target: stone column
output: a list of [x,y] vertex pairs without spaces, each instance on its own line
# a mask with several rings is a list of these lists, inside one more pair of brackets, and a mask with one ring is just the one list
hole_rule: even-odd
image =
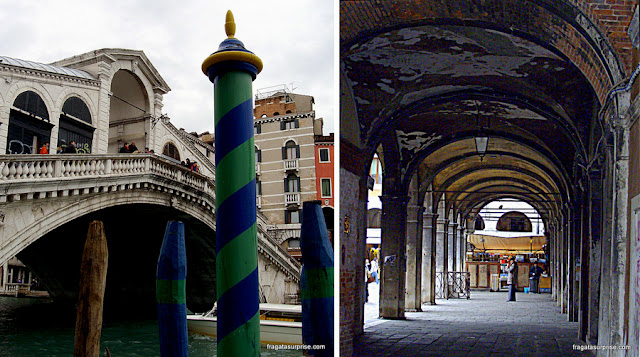
[[[437,219],[436,238],[436,273],[442,273],[443,278],[448,271],[448,234],[447,234],[449,219]],[[444,291],[444,286],[440,286],[435,288],[441,290],[439,291]]]
[[580,211],[581,219],[581,230],[579,239],[580,269],[579,296],[579,309],[578,313],[579,331],[579,339],[583,341],[587,340],[588,322],[589,294],[590,267],[589,254],[588,220],[587,201],[583,201]]
[[456,272],[457,271],[461,272],[465,271],[466,249],[467,249],[465,231],[463,224],[459,224],[458,227],[457,242],[458,240],[458,250],[457,248],[458,255],[456,260],[457,264]]
[[589,228],[588,247],[589,273],[588,283],[587,324],[586,342],[593,345],[597,345],[600,298],[600,278],[602,242],[601,238],[602,230],[602,179],[601,172],[595,170],[589,173],[591,186],[589,190],[589,197],[588,212],[587,216]]
[[[567,240],[567,278],[567,320],[571,322],[577,321],[574,313],[575,305],[574,297],[576,266],[576,257],[575,246],[576,222],[572,219],[567,220],[567,232],[566,236]],[[566,214],[570,217],[574,217],[572,210],[571,210]]]
[[421,311],[420,293],[420,274],[416,274],[420,271],[419,263],[422,259],[421,252],[422,241],[421,232],[418,231],[418,219],[421,207],[409,204],[407,210],[406,260],[407,258],[406,269],[405,311]]
[[457,243],[457,235],[458,231],[457,229],[458,223],[453,222],[448,225],[448,271],[451,272],[458,271],[456,270],[457,262],[457,249],[459,245]]
[[404,319],[405,305],[405,285],[406,263],[405,257],[407,206],[408,200],[408,196],[398,196],[384,195],[380,197],[382,204],[381,232],[382,236],[380,266],[382,271],[382,275],[380,291],[380,317],[391,319]]
[[436,231],[437,219],[438,215],[432,213],[427,212],[423,213],[422,256],[422,303],[435,305],[435,283],[436,261]]
[[[614,153],[613,169],[613,185],[615,192],[612,221],[613,229],[611,243],[611,306],[611,336],[609,345],[625,345],[625,327],[627,323],[625,317],[628,312],[628,296],[627,279],[630,269],[627,256],[629,235],[628,229],[629,209],[628,183],[629,171],[629,126],[617,129],[614,133],[615,139],[614,149],[617,145],[617,152]],[[637,176],[637,171],[631,174]],[[623,355],[620,350],[617,355]]]
[[3,268],[3,274],[2,285],[0,285],[0,291],[5,291],[6,289],[6,285],[8,281],[8,271],[9,267],[8,265],[8,261],[4,263]]

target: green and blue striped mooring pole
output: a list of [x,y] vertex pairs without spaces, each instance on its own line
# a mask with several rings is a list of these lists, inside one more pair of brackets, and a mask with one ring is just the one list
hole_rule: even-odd
[[256,207],[255,154],[253,132],[252,82],[263,68],[261,60],[245,48],[242,42],[235,38],[235,24],[232,13],[227,11],[225,29],[228,37],[220,45],[217,51],[208,57],[202,64],[202,70],[214,84],[216,169],[216,278],[218,310],[217,325],[218,356],[258,356],[260,351],[259,296]]
[[183,222],[177,221],[168,221],[158,261],[156,276],[156,295],[159,329],[160,357],[188,357],[188,334],[186,314],[186,273],[187,268],[184,226]]

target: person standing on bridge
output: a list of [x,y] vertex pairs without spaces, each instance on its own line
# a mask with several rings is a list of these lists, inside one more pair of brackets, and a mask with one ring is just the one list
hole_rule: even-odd
[[507,279],[507,283],[509,286],[509,293],[507,302],[516,301],[516,291],[518,275],[518,267],[514,257],[512,256],[509,261],[507,268],[508,275]]
[[77,152],[75,141],[71,141],[69,145],[64,149],[64,153],[69,154],[76,154]]

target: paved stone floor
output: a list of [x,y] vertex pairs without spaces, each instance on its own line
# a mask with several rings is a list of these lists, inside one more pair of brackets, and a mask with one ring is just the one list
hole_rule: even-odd
[[517,294],[517,302],[506,302],[507,292],[490,292],[472,291],[470,300],[463,299],[437,300],[435,306],[423,305],[423,312],[406,313],[406,320],[390,320],[378,319],[378,306],[379,284],[369,284],[370,298],[365,307],[365,333],[358,339],[354,356],[528,356],[594,356],[591,352],[574,350],[573,345],[585,345],[577,339],[577,323],[566,321],[566,315],[562,315],[549,294]]

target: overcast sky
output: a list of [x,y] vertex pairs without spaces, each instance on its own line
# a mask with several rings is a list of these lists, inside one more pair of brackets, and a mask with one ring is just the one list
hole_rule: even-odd
[[213,85],[201,71],[201,65],[204,59],[214,52],[225,38],[224,23],[227,10],[232,10],[237,25],[236,37],[263,60],[264,68],[253,84],[254,94],[257,89],[284,84],[295,87],[294,92],[314,96],[316,116],[324,118],[325,134],[335,131],[334,113],[337,103],[334,85],[334,2],[311,0],[276,1],[264,0],[191,0],[173,1],[165,0],[133,1],[129,0],[63,1],[0,0],[0,55],[38,62],[47,63],[102,48],[125,48],[143,51],[172,89],[163,99],[163,112],[168,114],[175,126],[190,131],[213,131]]

